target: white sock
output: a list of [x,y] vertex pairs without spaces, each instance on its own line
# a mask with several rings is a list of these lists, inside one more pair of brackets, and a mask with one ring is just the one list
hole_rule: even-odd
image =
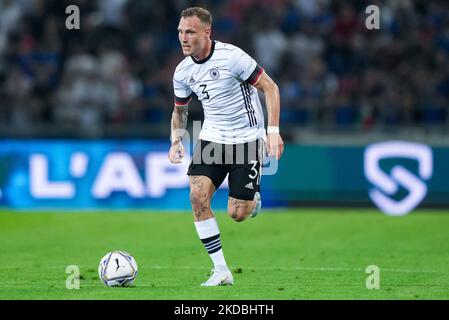
[[206,250],[209,254],[213,262],[215,269],[228,269],[223,253],[221,243],[220,234],[217,222],[215,217],[200,221],[194,222],[197,232]]

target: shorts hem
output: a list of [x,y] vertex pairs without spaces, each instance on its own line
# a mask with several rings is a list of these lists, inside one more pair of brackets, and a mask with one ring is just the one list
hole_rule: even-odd
[[251,195],[241,195],[240,193],[240,195],[233,193],[229,193],[229,196],[240,200],[244,200],[249,201],[254,199],[254,197],[255,191],[254,193],[251,197]]

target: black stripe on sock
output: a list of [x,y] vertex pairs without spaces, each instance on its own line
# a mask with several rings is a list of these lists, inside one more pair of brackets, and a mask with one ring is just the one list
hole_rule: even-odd
[[218,234],[208,238],[201,239],[202,242],[209,255],[218,251],[222,248],[221,243],[220,235],[218,232]]
[[219,233],[216,235],[212,236],[208,238],[201,239],[202,243],[206,245],[207,244],[212,241],[220,238],[220,233]]
[[217,240],[214,240],[208,243],[209,244],[204,244],[205,248],[208,249],[212,247],[214,247],[218,244],[221,244],[221,240],[219,239],[215,239]]
[[221,249],[222,249],[221,243],[218,247],[209,251],[208,250],[208,254],[212,254],[220,250]]

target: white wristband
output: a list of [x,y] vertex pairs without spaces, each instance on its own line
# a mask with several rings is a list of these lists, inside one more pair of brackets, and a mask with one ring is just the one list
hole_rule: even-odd
[[267,129],[267,133],[279,133],[279,127],[277,126],[268,126]]

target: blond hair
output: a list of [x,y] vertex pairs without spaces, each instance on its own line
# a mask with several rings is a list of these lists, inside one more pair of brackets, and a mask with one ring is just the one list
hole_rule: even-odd
[[210,26],[212,25],[212,17],[209,11],[200,7],[191,7],[186,9],[181,12],[181,17],[191,17],[195,16],[199,18],[200,21]]

